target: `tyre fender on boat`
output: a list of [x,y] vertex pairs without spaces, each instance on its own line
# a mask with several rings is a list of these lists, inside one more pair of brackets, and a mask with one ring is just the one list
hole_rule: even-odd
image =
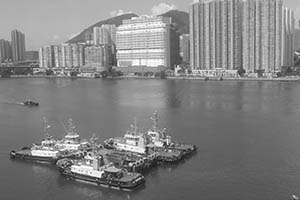
[[16,154],[16,153],[13,149],[10,153],[10,157],[13,158],[15,158]]

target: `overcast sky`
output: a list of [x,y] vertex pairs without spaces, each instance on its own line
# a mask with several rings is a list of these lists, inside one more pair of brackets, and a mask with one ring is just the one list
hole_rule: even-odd
[[[175,8],[180,10],[187,11],[190,4],[193,0],[114,0],[0,0],[0,39],[2,38],[10,40],[10,30],[17,29],[25,33],[27,50],[38,50],[39,47],[48,44],[58,44],[67,40],[72,36],[80,32],[85,28],[97,22],[119,14],[125,13],[130,11],[139,15],[144,14],[159,14]],[[296,13],[296,17],[300,19],[300,0],[283,0],[284,4],[288,7],[292,8]]]

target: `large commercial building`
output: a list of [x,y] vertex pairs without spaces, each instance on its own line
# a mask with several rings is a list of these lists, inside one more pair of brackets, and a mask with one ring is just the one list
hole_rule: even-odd
[[159,16],[155,17],[151,16],[142,16],[140,17],[136,17],[127,20],[123,20],[123,24],[117,28],[116,38],[117,58],[117,63],[119,67],[136,66],[143,66],[154,67],[163,66],[171,69],[174,65],[179,64],[179,35],[177,31],[171,22],[171,18]]
[[11,37],[12,43],[11,41],[12,51],[12,59],[14,62],[23,61],[25,60],[25,35],[19,31],[17,30],[13,30],[11,33]]
[[12,57],[12,51],[10,42],[6,40],[2,39],[0,39],[0,63],[6,61],[6,60],[10,60]]
[[190,8],[190,62],[191,68],[195,70],[213,70],[217,69],[234,70],[241,68],[242,63],[241,54],[242,45],[241,44],[242,35],[241,28],[241,17],[240,0],[219,0],[205,1],[201,0],[201,1],[193,3]]
[[193,70],[214,70],[218,69],[225,70],[236,70],[244,68],[248,72],[255,72],[259,70],[266,72],[273,72],[281,69],[281,66],[292,66],[293,62],[292,55],[293,46],[294,18],[291,10],[284,7],[281,0],[200,0],[191,5],[190,10],[190,24],[191,54],[190,63]]
[[248,72],[254,72],[258,70],[261,70],[267,73],[280,71],[282,66],[293,66],[293,57],[294,19],[293,12],[289,9],[285,8],[281,0],[247,0],[243,2],[243,68]]
[[61,68],[78,68],[84,65],[84,45],[80,44],[62,44],[60,45],[54,45],[42,47],[39,52],[40,67],[49,68],[54,68],[52,67]]

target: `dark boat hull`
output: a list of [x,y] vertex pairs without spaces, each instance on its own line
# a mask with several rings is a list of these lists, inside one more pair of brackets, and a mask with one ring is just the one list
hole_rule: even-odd
[[27,161],[43,162],[53,164],[55,164],[59,159],[60,158],[49,157],[35,156],[28,154],[19,152],[11,151],[10,154],[10,158],[12,159],[29,160]]
[[65,176],[76,180],[83,181],[96,184],[102,187],[115,189],[118,190],[131,191],[135,189],[144,184],[145,180],[143,179],[134,184],[130,184],[116,180],[100,179],[93,177],[88,176],[76,173],[74,173],[67,169],[64,169],[60,168],[60,172]]

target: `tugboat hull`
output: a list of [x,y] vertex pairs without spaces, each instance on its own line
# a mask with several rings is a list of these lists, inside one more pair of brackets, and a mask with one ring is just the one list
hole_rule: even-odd
[[24,150],[20,151],[11,151],[10,154],[10,158],[13,159],[28,160],[38,162],[43,162],[47,163],[54,164],[60,159],[58,158],[50,157],[34,156],[30,154]]
[[97,178],[81,174],[71,172],[69,169],[64,169],[60,168],[60,170],[61,174],[69,178],[71,178],[75,180],[87,182],[96,184],[102,187],[114,189],[118,190],[131,191],[135,189],[144,184],[145,180],[142,177],[134,183],[132,182],[124,182],[117,180],[111,179],[111,180],[103,178]]

